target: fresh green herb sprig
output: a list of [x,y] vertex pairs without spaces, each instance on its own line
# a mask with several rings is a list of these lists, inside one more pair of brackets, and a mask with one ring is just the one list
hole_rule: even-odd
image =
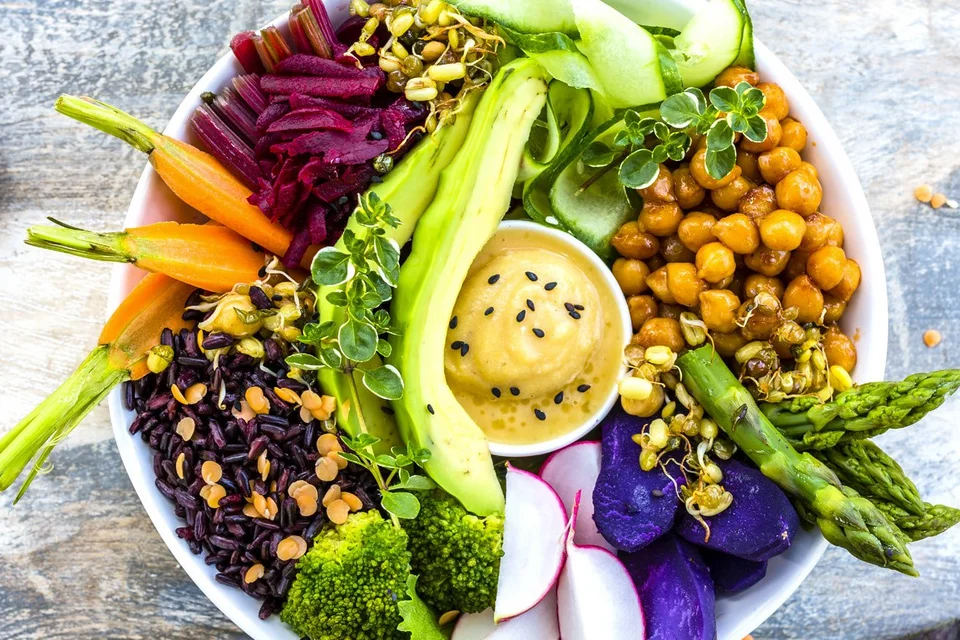
[[371,191],[362,197],[353,218],[366,232],[360,235],[347,228],[342,237],[343,251],[335,247],[325,247],[316,254],[311,265],[312,280],[319,286],[336,288],[326,294],[326,299],[334,305],[344,309],[343,320],[309,324],[304,327],[300,342],[316,347],[316,354],[300,353],[287,357],[287,364],[306,370],[331,369],[346,374],[353,380],[352,372],[362,370],[362,382],[372,393],[386,400],[398,400],[403,395],[403,380],[397,368],[373,360],[377,353],[387,358],[391,352],[391,344],[380,336],[396,334],[389,312],[379,307],[392,298],[399,276],[400,249],[397,243],[386,235],[386,226],[396,228],[401,223],[392,213],[390,206]]
[[[353,438],[343,436],[343,442],[353,451],[339,453],[347,461],[364,467],[371,473],[377,482],[381,493],[381,506],[395,518],[404,519],[415,519],[420,511],[419,499],[411,492],[433,490],[437,485],[425,475],[416,474],[414,465],[421,466],[429,459],[431,452],[427,449],[421,449],[393,447],[390,454],[375,454],[373,448],[381,440],[364,432]],[[381,472],[381,467],[390,470],[385,479]]]
[[669,97],[661,103],[659,111],[660,120],[650,117],[642,117],[637,111],[629,110],[624,115],[624,126],[615,136],[612,148],[602,141],[595,141],[584,152],[582,160],[585,165],[595,168],[611,168],[618,165],[620,182],[629,188],[640,189],[648,187],[654,183],[659,173],[659,165],[668,160],[681,161],[690,149],[694,135],[706,136],[706,169],[711,178],[722,179],[735,167],[737,155],[734,143],[735,134],[740,133],[750,141],[761,142],[767,137],[766,120],[759,114],[765,103],[765,96],[760,90],[743,81],[734,88],[722,86],[711,90],[708,99],[699,88],[691,88]]

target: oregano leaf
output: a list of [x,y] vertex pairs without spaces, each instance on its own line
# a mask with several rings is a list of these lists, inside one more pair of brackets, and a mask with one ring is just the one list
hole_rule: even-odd
[[586,166],[593,168],[600,168],[608,166],[613,162],[617,155],[616,151],[612,149],[603,142],[595,141],[588,146],[582,154],[581,159]]
[[736,163],[736,149],[733,145],[717,151],[708,148],[705,157],[705,164],[708,174],[715,179],[719,180],[725,178],[732,170]]
[[707,135],[706,141],[708,150],[718,152],[733,145],[734,139],[734,132],[726,120],[717,120],[711,127]]
[[315,283],[322,286],[332,286],[344,283],[352,276],[353,270],[349,255],[342,252],[333,247],[323,247],[314,257],[311,264],[311,276]]
[[620,166],[619,173],[620,182],[630,188],[639,189],[648,187],[655,181],[659,173],[659,164],[653,161],[653,155],[651,151],[646,149],[641,149],[629,155]]
[[420,509],[420,504],[418,499],[412,494],[404,492],[384,491],[381,494],[382,497],[381,504],[384,509],[398,518],[409,520],[415,519],[419,513]]
[[737,110],[740,103],[740,97],[736,90],[732,88],[724,86],[713,88],[709,94],[709,98],[712,105],[721,112],[727,113]]
[[347,359],[359,363],[367,362],[375,355],[378,338],[377,332],[373,325],[368,322],[351,318],[341,326],[338,335],[338,339],[342,353]]
[[362,380],[365,387],[380,398],[388,400],[398,400],[403,396],[404,386],[402,378],[398,370],[391,365],[384,365],[375,369],[364,372]]

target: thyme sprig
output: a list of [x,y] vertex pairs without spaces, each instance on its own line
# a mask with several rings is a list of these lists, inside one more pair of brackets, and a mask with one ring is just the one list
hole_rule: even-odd
[[[346,460],[362,466],[372,473],[379,487],[381,495],[381,506],[389,513],[399,519],[415,519],[419,513],[420,507],[419,499],[411,491],[429,491],[437,486],[428,476],[412,473],[417,468],[413,465],[422,466],[429,458],[431,452],[427,449],[392,447],[390,454],[374,454],[374,447],[381,440],[366,433],[360,433],[354,438],[343,436],[343,441],[352,451],[339,454]],[[381,468],[390,470],[385,479],[381,472]]]

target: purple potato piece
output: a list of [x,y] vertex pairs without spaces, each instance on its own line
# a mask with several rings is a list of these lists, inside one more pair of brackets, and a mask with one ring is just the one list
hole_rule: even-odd
[[677,536],[671,534],[657,540],[638,553],[621,553],[620,557],[632,578],[640,596],[646,623],[646,640],[714,640],[717,635],[715,613],[715,589],[708,569],[697,549]]
[[738,592],[746,589],[757,583],[765,577],[767,569],[767,561],[752,561],[709,549],[701,549],[701,555],[710,570],[710,574],[716,587],[728,592]]
[[798,515],[786,495],[760,471],[735,460],[723,461],[719,459],[718,464],[723,472],[722,484],[733,496],[733,503],[718,515],[704,518],[710,528],[709,540],[704,526],[684,510],[677,524],[676,532],[685,539],[694,544],[756,562],[765,561],[782,553],[788,549],[799,527]]
[[[601,469],[594,491],[594,520],[602,536],[616,548],[628,552],[638,551],[669,531],[673,526],[679,507],[676,485],[658,468],[648,472],[640,469],[639,462],[640,448],[631,438],[642,431],[645,421],[629,415],[618,408],[607,417],[602,425],[602,448]],[[678,473],[678,485],[683,482],[682,476]]]

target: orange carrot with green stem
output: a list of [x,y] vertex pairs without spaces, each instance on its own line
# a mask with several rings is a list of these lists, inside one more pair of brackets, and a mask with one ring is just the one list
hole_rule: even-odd
[[255,282],[264,264],[264,254],[254,249],[249,241],[226,227],[215,224],[180,224],[173,222],[163,222],[113,233],[97,233],[76,228],[51,219],[57,226],[38,225],[28,229],[26,244],[102,261],[127,262],[151,272],[161,273],[204,290],[220,293],[231,291],[236,283]]
[[[64,95],[58,98],[54,109],[61,113],[121,139],[141,151],[147,153],[151,164],[170,189],[184,202],[213,220],[231,229],[281,258],[293,239],[293,234],[282,226],[273,222],[257,207],[247,202],[252,192],[212,156],[188,144],[160,134],[139,120],[107,104],[89,98]],[[312,255],[308,255],[303,266],[309,267]]]
[[167,327],[177,332],[188,324],[182,320],[185,302],[195,287],[159,274],[148,274],[111,315],[100,336],[98,345],[67,380],[17,425],[0,439],[0,491],[8,489],[32,460],[36,459],[30,474],[21,486],[15,501],[20,499],[47,459],[50,453],[97,404],[118,384],[129,379],[138,379],[148,374],[147,360],[151,350],[158,345],[162,330]]

